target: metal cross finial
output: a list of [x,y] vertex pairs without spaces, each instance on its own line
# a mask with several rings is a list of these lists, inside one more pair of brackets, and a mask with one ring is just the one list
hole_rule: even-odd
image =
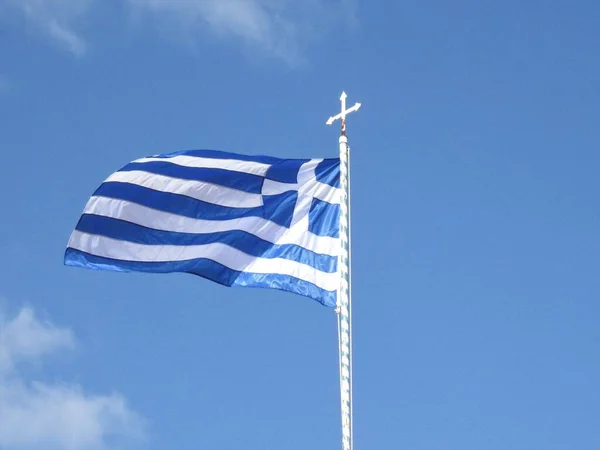
[[326,124],[331,126],[335,120],[341,119],[341,131],[342,135],[345,135],[346,125],[346,115],[359,109],[362,103],[355,103],[355,105],[350,108],[346,109],[346,102],[347,94],[343,91],[340,98],[341,102],[341,110],[340,114],[331,117],[327,120]]

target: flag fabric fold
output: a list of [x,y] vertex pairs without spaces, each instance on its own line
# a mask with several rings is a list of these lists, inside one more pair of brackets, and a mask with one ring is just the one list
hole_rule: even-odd
[[311,298],[328,307],[334,307],[340,280],[338,272],[340,198],[340,159],[281,159],[268,156],[253,156],[210,150],[191,150],[137,159],[109,176],[91,196],[70,238],[65,254],[65,265],[102,270],[161,273],[184,272],[197,275],[227,286],[241,286],[279,289]]

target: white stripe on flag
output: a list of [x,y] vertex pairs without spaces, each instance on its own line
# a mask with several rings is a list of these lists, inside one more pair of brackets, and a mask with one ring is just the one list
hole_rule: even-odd
[[70,238],[69,247],[97,256],[107,258],[124,261],[145,262],[163,262],[184,261],[199,258],[209,259],[234,270],[248,273],[285,275],[297,278],[313,284],[322,289],[329,291],[335,291],[339,285],[339,273],[327,273],[288,259],[276,258],[271,259],[252,256],[222,243],[215,243],[200,245],[181,246],[167,245],[144,245],[85,233],[75,230]]
[[264,177],[271,166],[269,164],[231,159],[220,159],[180,155],[167,158],[156,158],[152,157],[137,159],[133,163],[158,162],[169,162],[180,166],[198,168],[215,168],[257,175]]
[[312,178],[303,185],[280,182],[268,179],[263,180],[262,195],[275,195],[290,191],[295,191],[299,190],[301,194],[305,194],[331,204],[340,204],[341,194],[341,189],[316,181],[316,178]]
[[286,192],[300,190],[300,192],[331,204],[340,204],[341,190],[326,184],[313,180],[309,181],[305,185],[301,187],[297,184],[284,183],[268,179],[265,179],[263,184],[262,191],[262,195],[277,195]]
[[258,207],[262,206],[262,198],[261,194],[254,194],[202,181],[187,180],[135,170],[137,171],[115,172],[106,179],[105,182],[115,182],[128,183],[163,192],[183,195],[212,204],[229,207],[246,208]]
[[85,214],[92,214],[119,219],[157,230],[197,234],[229,231],[236,230],[245,231],[273,244],[295,244],[315,253],[332,256],[339,256],[339,239],[325,236],[318,236],[300,227],[287,228],[262,218],[256,217],[248,217],[218,221],[197,219],[174,214],[150,208],[129,201],[96,196],[92,196],[89,200],[83,212]]
[[276,195],[284,193],[290,191],[298,191],[298,183],[286,183],[272,180],[268,179],[264,179],[262,189],[262,195]]
[[333,187],[324,183],[316,182],[311,188],[308,192],[311,196],[320,200],[327,202],[331,204],[340,204],[341,198],[341,189]]

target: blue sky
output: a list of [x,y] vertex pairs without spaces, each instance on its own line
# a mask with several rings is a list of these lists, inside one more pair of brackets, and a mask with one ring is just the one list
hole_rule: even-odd
[[598,450],[600,355],[600,155],[600,4],[594,1],[398,2],[255,0],[0,0],[0,298],[0,449],[324,449],[339,448],[339,402],[335,314],[314,301],[279,291],[226,288],[189,275],[118,274],[63,267],[62,260],[67,240],[90,194],[114,170],[139,157],[184,149],[207,148],[288,158],[336,157],[338,130],[323,124],[338,108],[341,89],[364,107],[349,120],[348,133],[352,149],[355,448],[429,450]]

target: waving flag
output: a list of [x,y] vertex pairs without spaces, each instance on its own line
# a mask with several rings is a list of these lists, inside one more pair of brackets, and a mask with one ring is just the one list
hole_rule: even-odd
[[265,156],[250,156],[211,150],[192,150],[138,159],[109,176],[89,200],[69,241],[64,264],[102,270],[166,273],[183,272],[198,275],[224,285],[271,288],[284,290],[312,298],[329,307],[335,306],[337,289],[340,283],[337,260],[340,249],[338,234],[340,193],[339,185],[340,159],[281,159]]

